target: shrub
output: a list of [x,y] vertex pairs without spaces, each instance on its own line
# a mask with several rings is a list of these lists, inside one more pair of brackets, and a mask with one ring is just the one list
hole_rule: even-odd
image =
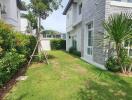
[[25,57],[29,58],[29,54],[30,56],[35,46],[36,42],[36,40],[34,36],[25,35],[18,32],[12,31],[13,30],[10,25],[8,25],[0,21],[0,57],[4,56],[4,54],[8,51],[10,51],[14,48],[17,50],[15,51],[21,54],[25,55]]
[[77,51],[76,48],[72,47],[69,49],[69,53],[70,53],[79,57],[81,57],[81,52]]
[[122,48],[120,51],[120,53],[119,58],[120,56],[119,61],[121,62],[118,62],[117,57],[110,57],[106,62],[105,67],[109,70],[114,72],[121,71],[124,73],[128,73],[131,72],[132,68],[132,60],[127,54],[127,53],[126,49]]
[[66,40],[58,39],[54,39],[52,40],[51,41],[51,49],[54,50],[66,50]]
[[26,58],[29,58],[30,54],[31,55],[36,44],[36,40],[35,37],[28,35],[28,36],[23,34],[17,33],[12,34],[14,35],[15,39],[15,47],[18,53],[25,55]]
[[120,71],[120,66],[117,62],[117,59],[113,57],[110,57],[106,62],[105,67],[109,70],[115,72]]
[[19,68],[25,64],[25,60],[26,62],[30,57],[31,53],[32,53],[34,48],[36,44],[36,40],[35,37],[27,35],[22,34],[18,32],[12,31],[13,30],[10,25],[8,25],[0,21],[0,85],[2,85],[6,82],[15,74],[18,69],[19,71]]
[[13,51],[14,52],[7,52],[3,58],[1,59],[0,60],[0,86],[1,86],[6,82],[15,74],[18,69],[24,65],[26,60],[24,56],[24,55],[19,54]]

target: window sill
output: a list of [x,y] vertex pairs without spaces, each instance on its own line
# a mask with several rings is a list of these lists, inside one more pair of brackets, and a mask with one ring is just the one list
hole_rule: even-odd
[[124,7],[132,7],[132,3],[129,3],[117,1],[111,1],[111,5],[115,6]]

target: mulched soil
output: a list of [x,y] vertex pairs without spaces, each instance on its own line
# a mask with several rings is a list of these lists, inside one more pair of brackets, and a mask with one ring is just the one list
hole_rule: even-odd
[[28,67],[27,68],[27,64],[26,67],[21,68],[11,79],[11,80],[6,83],[1,89],[0,87],[0,100],[3,100],[3,96],[4,97],[6,93],[8,93],[17,82],[16,79],[20,76],[24,75]]
[[117,73],[118,75],[126,77],[132,77],[132,72],[130,73],[125,74],[121,73]]

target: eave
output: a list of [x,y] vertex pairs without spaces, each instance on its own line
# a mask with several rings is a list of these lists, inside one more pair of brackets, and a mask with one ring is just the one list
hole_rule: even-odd
[[74,1],[75,0],[69,0],[69,1],[65,9],[64,10],[63,15],[66,15],[67,12],[71,6]]

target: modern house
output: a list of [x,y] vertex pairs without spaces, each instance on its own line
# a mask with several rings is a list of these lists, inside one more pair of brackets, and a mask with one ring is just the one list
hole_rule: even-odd
[[22,0],[0,0],[0,19],[5,21],[7,23],[14,27],[14,29],[17,29],[15,30],[20,31],[20,12],[21,10],[25,10],[25,9],[21,1]]
[[[70,47],[76,47],[78,51],[80,51],[82,56],[81,58],[90,63],[103,68],[103,64],[104,65],[107,58],[108,53],[107,44],[104,40],[105,35],[105,31],[103,27],[102,26],[102,22],[107,19],[110,15],[120,13],[132,13],[132,0],[69,0],[69,1],[63,13],[63,14],[67,16],[66,28],[67,32],[67,42],[66,46],[67,50],[68,51]],[[128,51],[129,54],[132,54],[132,49],[129,48]]]

